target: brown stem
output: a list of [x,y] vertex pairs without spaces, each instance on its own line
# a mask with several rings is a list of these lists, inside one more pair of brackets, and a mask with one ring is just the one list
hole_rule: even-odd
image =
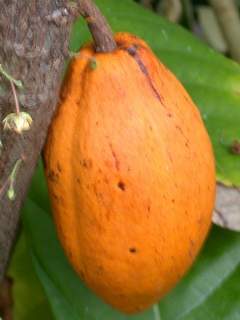
[[67,6],[72,15],[78,16],[79,14],[82,15],[87,22],[95,44],[95,50],[98,52],[110,52],[116,50],[116,43],[114,39],[112,31],[108,23],[105,18],[95,4],[90,0],[79,0],[75,2],[67,5]]
[[20,112],[20,108],[17,95],[15,86],[13,81],[12,80],[10,81],[13,94],[15,103],[16,113],[19,114]]

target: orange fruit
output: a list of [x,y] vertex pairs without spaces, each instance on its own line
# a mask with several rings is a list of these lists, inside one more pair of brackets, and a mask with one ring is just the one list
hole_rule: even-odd
[[145,309],[165,295],[182,277],[194,261],[209,231],[215,196],[215,171],[214,158],[211,144],[198,110],[183,87],[173,74],[159,61],[144,41],[130,34],[120,33],[115,36],[118,47],[113,53],[95,53],[92,43],[81,49],[78,55],[71,62],[63,85],[59,107],[50,129],[44,153],[47,179],[54,217],[61,243],[71,264],[87,286],[108,303],[125,313],[134,313]]

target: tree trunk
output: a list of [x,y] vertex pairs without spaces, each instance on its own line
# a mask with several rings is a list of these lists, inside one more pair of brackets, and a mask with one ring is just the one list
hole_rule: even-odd
[[0,197],[0,281],[4,274],[19,220],[19,213],[40,153],[44,143],[48,127],[55,109],[65,60],[68,52],[68,45],[70,25],[70,21],[65,18],[62,9],[64,1],[60,0],[0,0],[0,64],[13,77],[22,81],[24,87],[18,90],[18,94],[22,111],[28,112],[33,117],[33,122],[29,131],[19,134],[3,130],[2,121],[5,116],[14,111],[14,102],[10,84],[4,77],[0,77],[0,137],[3,146],[0,156],[0,187],[2,187],[12,171],[14,165],[19,158],[23,159],[14,183],[16,198],[11,201],[3,191]]

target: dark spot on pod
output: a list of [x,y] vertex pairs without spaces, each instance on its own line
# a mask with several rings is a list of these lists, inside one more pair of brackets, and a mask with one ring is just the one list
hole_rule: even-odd
[[104,181],[107,185],[109,182],[107,178],[105,176]]
[[52,196],[56,201],[57,203],[59,201],[59,197],[58,196],[56,193],[52,192],[51,194]]
[[119,181],[118,184],[118,188],[122,190],[123,191],[125,191],[126,187],[124,182],[123,181]]
[[90,159],[82,159],[80,162],[80,163],[83,167],[87,169],[91,169],[92,167],[92,160]]
[[129,252],[134,254],[135,252],[136,254],[137,250],[135,247],[131,247],[130,249],[129,247]]
[[175,124],[175,128],[182,134],[183,134],[182,128],[180,126],[176,125]]
[[190,238],[190,243],[191,247],[195,247],[195,241]]
[[111,143],[110,142],[109,146],[113,157],[116,170],[119,171],[120,167],[120,163],[118,158],[115,152]]
[[189,249],[188,253],[190,258],[192,259],[193,258],[193,254],[191,249]]
[[62,169],[59,163],[57,163],[57,169],[61,174],[62,170]]
[[58,173],[54,172],[56,171],[50,170],[48,173],[48,177],[50,181],[55,182],[57,182],[59,177]]

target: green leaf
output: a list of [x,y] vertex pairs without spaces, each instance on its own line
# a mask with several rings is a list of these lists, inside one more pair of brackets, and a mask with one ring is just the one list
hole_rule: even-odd
[[42,287],[36,275],[32,264],[32,260],[27,248],[26,241],[24,234],[22,233],[16,245],[9,269],[8,274],[13,280],[13,299],[14,303],[13,312],[13,318],[16,320],[49,320],[53,319],[49,304],[47,300]]
[[188,275],[185,278],[160,304],[161,315],[163,320],[201,320],[205,319],[212,320],[235,320],[239,319],[240,311],[239,299],[240,295],[240,234],[222,229],[218,227],[214,227],[202,253]]
[[[240,116],[240,66],[232,61],[225,58],[206,46],[189,33],[177,25],[171,24],[153,13],[128,0],[95,0],[108,19],[114,31],[125,31],[133,33],[146,40],[161,61],[169,67],[182,82],[199,108],[208,130],[215,150],[218,180],[227,184],[231,184],[240,186],[240,158],[230,152],[230,147],[233,141],[240,138],[239,122]],[[73,51],[78,49],[90,36],[86,26],[81,18],[76,24],[73,30],[71,43],[70,47]]]

